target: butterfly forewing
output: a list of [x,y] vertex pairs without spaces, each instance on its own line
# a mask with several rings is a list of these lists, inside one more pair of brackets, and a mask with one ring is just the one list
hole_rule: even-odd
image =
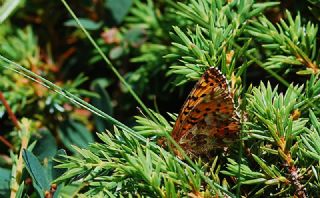
[[211,66],[203,75],[192,90],[183,106],[174,126],[172,133],[172,137],[187,151],[196,154],[202,154],[211,150],[216,147],[220,147],[224,140],[230,138],[234,138],[239,130],[240,126],[238,117],[234,106],[233,97],[229,89],[225,76],[217,69]]

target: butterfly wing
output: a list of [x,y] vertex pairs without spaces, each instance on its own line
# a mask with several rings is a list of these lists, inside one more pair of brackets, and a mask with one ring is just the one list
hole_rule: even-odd
[[172,132],[172,136],[184,149],[196,154],[200,154],[208,151],[220,145],[222,141],[227,138],[231,138],[235,136],[239,130],[240,126],[238,117],[234,105],[232,94],[231,94],[225,77],[219,70],[211,66],[203,75],[192,90],[183,106],[181,111],[178,117]]

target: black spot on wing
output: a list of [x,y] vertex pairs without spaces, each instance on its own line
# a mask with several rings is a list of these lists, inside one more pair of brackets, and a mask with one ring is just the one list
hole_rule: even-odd
[[207,84],[209,81],[209,73],[207,72],[205,72],[203,76],[204,79]]
[[189,120],[188,118],[187,123],[193,125],[197,123],[197,121]]
[[198,118],[190,116],[189,119],[193,121],[199,120],[198,119]]

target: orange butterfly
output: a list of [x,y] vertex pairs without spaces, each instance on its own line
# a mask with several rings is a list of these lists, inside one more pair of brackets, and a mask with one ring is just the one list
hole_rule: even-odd
[[187,98],[177,119],[172,132],[172,136],[177,143],[187,152],[197,155],[205,154],[218,147],[222,147],[227,142],[236,138],[240,129],[240,121],[233,100],[233,96],[230,90],[225,76],[217,69],[211,66],[203,75],[197,83]]

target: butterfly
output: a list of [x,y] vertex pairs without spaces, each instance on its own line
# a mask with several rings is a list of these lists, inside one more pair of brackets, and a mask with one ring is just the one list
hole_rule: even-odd
[[174,140],[186,151],[195,155],[202,155],[210,152],[215,148],[224,147],[226,143],[236,139],[240,129],[240,121],[238,113],[233,100],[233,95],[230,90],[225,76],[217,69],[211,66],[208,70],[207,69],[194,87],[187,98],[182,108],[176,121],[171,134]]

